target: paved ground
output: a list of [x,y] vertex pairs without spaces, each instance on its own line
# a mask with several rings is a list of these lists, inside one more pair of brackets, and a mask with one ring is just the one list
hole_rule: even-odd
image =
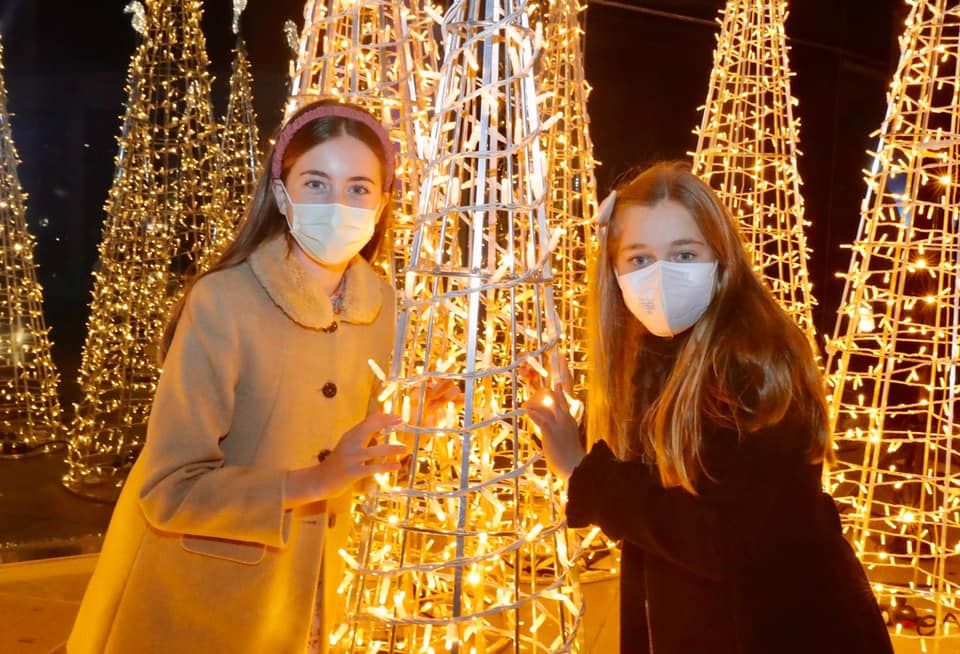
[[[46,654],[64,642],[70,630],[82,595],[97,560],[97,552],[112,511],[112,505],[84,499],[64,489],[60,481],[67,468],[61,452],[17,460],[0,459],[0,654]],[[588,608],[585,627],[586,651],[607,654],[616,654],[619,630],[617,580],[583,585]]]
[[62,449],[53,453],[21,459],[0,459],[0,562],[18,561],[99,551],[100,541],[109,521],[113,505],[84,499],[67,491],[59,482],[67,468]]
[[[0,565],[0,651],[4,654],[47,654],[64,642],[69,633],[83,590],[96,562],[97,554],[82,555]],[[618,602],[616,579],[583,586],[588,609],[584,629],[587,651],[599,654],[616,654],[618,647]]]

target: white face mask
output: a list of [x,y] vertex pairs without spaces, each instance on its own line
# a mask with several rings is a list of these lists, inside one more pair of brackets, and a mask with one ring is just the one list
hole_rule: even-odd
[[288,202],[287,206],[292,208],[292,217],[284,210],[291,234],[304,251],[313,259],[326,265],[339,265],[349,261],[361,251],[374,234],[380,205],[372,209],[332,203],[320,204],[294,203],[283,186],[283,192]]
[[628,309],[652,334],[663,337],[673,336],[686,330],[696,323],[706,310],[713,298],[716,280],[717,262],[701,263],[682,263],[658,261],[646,267],[620,276],[618,282]]

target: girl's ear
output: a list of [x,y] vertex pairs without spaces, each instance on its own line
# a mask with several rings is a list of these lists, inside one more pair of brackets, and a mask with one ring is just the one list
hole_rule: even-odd
[[287,196],[281,181],[275,180],[271,184],[271,188],[278,210],[282,215],[286,216],[286,208],[288,204]]

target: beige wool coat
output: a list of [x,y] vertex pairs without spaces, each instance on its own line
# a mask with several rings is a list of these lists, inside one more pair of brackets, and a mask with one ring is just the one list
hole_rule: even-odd
[[283,509],[285,472],[315,463],[319,451],[334,447],[343,433],[366,417],[377,392],[377,381],[367,361],[373,359],[386,370],[395,324],[394,291],[358,256],[347,269],[342,312],[335,316],[330,299],[308,283],[282,236],[262,245],[245,263],[201,278],[190,294],[159,381],[144,448],[121,493],[100,556],[67,645],[68,654],[303,653],[322,571],[324,628],[333,629],[343,605],[336,592],[344,566],[337,550],[345,545],[350,522],[350,496],[291,510]]

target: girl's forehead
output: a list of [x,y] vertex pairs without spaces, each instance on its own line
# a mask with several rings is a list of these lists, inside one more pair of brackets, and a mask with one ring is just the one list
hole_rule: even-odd
[[341,135],[329,139],[312,147],[299,156],[292,166],[292,171],[316,170],[332,176],[340,174],[350,175],[368,173],[376,173],[379,179],[380,162],[373,150],[360,140],[348,135]]
[[621,242],[641,238],[642,242],[652,244],[662,242],[671,242],[680,238],[694,238],[703,239],[703,235],[692,213],[683,205],[673,200],[667,199],[652,205],[626,204],[617,208],[613,218],[616,222]]

